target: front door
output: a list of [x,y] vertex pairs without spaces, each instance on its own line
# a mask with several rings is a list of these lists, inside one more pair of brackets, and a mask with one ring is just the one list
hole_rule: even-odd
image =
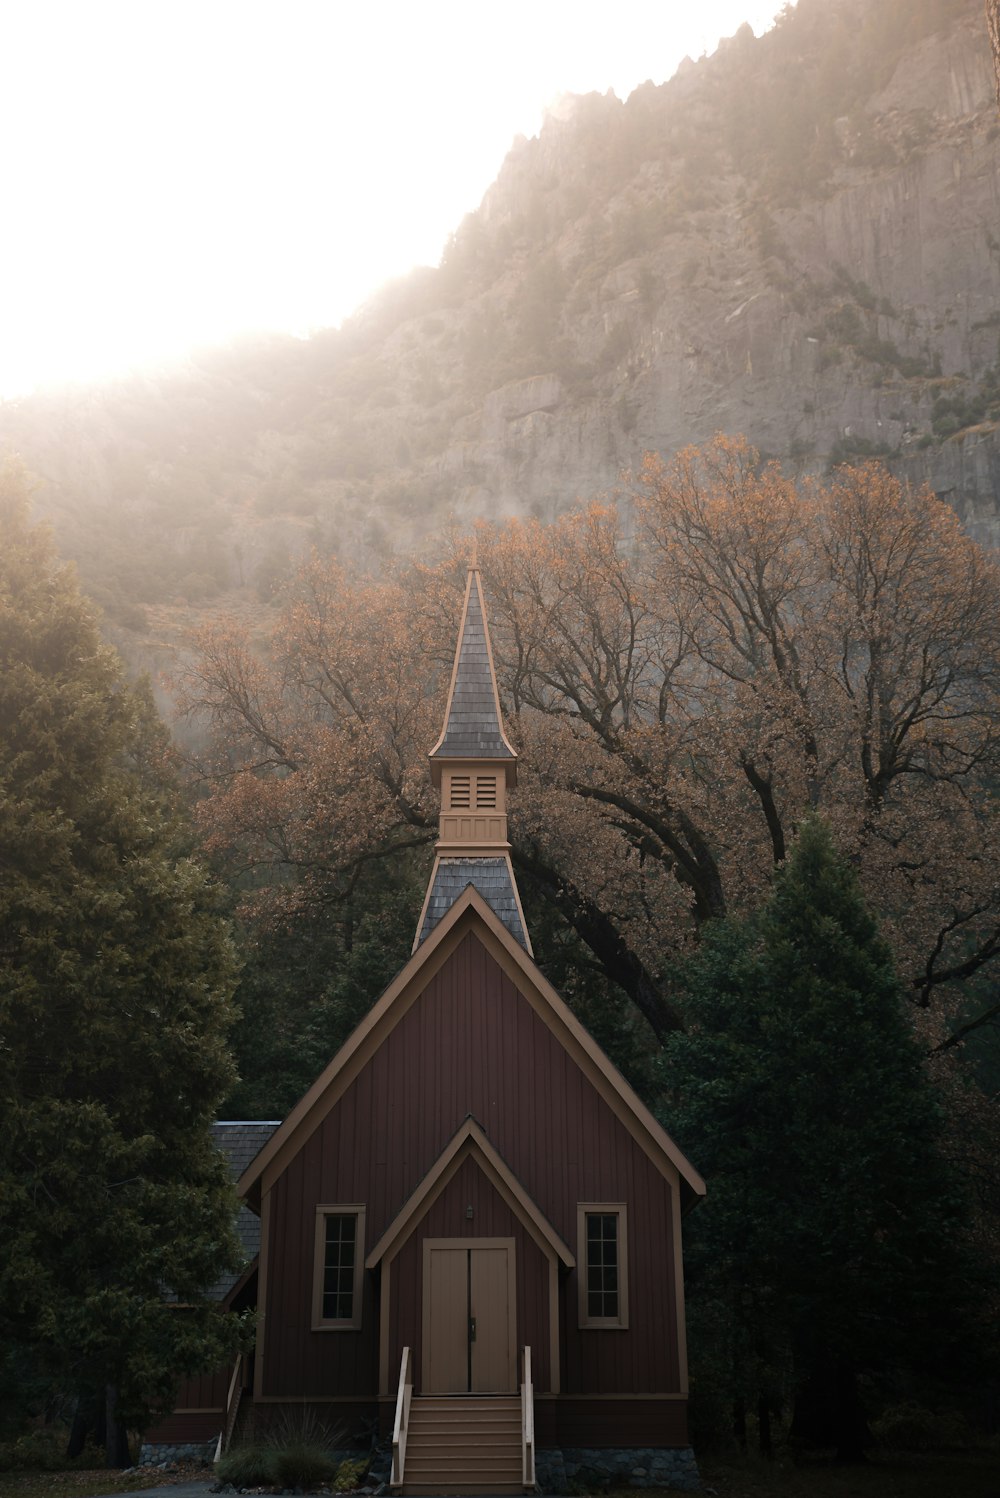
[[516,1389],[516,1350],[514,1241],[510,1239],[431,1239],[424,1243],[423,1308],[422,1327],[423,1347],[422,1392],[442,1394],[483,1393],[509,1393]]

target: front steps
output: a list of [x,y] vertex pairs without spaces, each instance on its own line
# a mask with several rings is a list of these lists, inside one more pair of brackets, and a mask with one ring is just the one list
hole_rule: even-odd
[[411,1400],[401,1493],[405,1495],[430,1495],[521,1494],[524,1490],[522,1475],[521,1401],[519,1396],[417,1396]]

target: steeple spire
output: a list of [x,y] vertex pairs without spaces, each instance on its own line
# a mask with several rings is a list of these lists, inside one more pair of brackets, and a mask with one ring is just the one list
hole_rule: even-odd
[[433,784],[441,790],[441,815],[435,862],[413,949],[418,947],[469,883],[473,884],[508,929],[527,950],[531,951],[510,858],[510,845],[507,839],[506,792],[516,781],[516,755],[504,732],[479,570],[474,556],[468,575],[464,605],[442,732],[429,757]]

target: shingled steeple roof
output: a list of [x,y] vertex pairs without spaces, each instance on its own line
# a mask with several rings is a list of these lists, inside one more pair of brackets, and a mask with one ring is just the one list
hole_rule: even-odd
[[434,783],[440,785],[440,766],[434,762],[444,759],[516,759],[515,752],[504,735],[479,571],[474,565],[469,572],[462,620],[442,734],[430,753]]
[[516,782],[516,754],[504,733],[479,571],[475,564],[470,568],[442,734],[430,753],[432,780],[441,791],[440,829],[434,865],[413,948],[425,940],[471,883],[501,922],[527,952],[531,952],[513,872],[507,835],[506,794]]

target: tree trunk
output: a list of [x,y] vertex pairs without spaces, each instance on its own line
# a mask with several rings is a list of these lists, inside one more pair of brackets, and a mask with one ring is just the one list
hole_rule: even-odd
[[95,1408],[93,1394],[81,1392],[78,1396],[67,1445],[67,1457],[72,1460],[81,1455],[87,1442],[87,1438],[95,1423]]
[[844,1462],[862,1462],[872,1439],[860,1398],[856,1371],[841,1360],[817,1358],[810,1371],[800,1381],[796,1390],[790,1436],[791,1443],[800,1448],[834,1449],[836,1460]]
[[117,1410],[117,1388],[109,1384],[106,1390],[106,1465],[110,1468],[123,1468],[131,1465],[126,1428],[118,1419]]
[[766,1396],[761,1395],[758,1400],[758,1442],[760,1454],[768,1459],[773,1459],[773,1446],[771,1420],[771,1408],[770,1403]]
[[745,1453],[747,1449],[747,1430],[745,1401],[742,1396],[738,1396],[733,1402],[732,1413],[732,1423],[734,1435],[740,1450]]

